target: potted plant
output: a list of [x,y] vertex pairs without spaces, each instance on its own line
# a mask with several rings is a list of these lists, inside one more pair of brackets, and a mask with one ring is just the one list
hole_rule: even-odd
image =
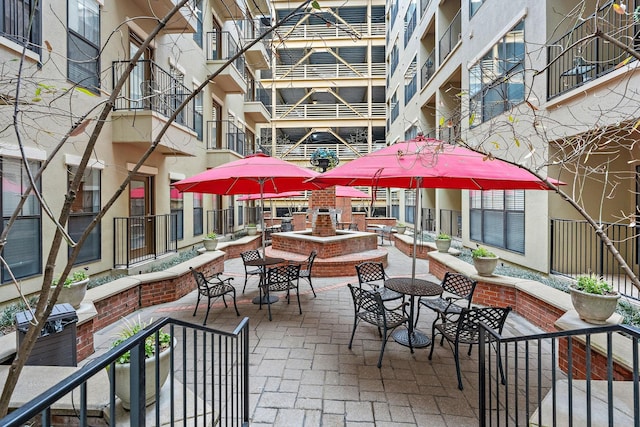
[[[85,296],[87,290],[87,286],[89,281],[89,277],[85,270],[77,270],[69,275],[64,282],[58,298],[57,303],[68,303],[72,305],[74,309],[80,308],[81,303]],[[59,278],[52,281],[52,287],[58,286],[59,282]]]
[[581,320],[589,323],[598,324],[605,324],[608,318],[615,312],[620,295],[617,291],[614,291],[609,283],[592,275],[578,277],[576,283],[569,286],[569,290],[571,295],[571,301]]
[[[159,385],[158,389],[161,389],[169,374],[171,347],[175,346],[177,340],[171,338],[170,334],[159,330],[159,356],[156,358],[155,349],[155,334],[148,336],[145,341],[145,405],[147,406],[155,402],[156,398],[155,365],[159,363]],[[120,398],[124,409],[129,410],[131,397],[130,382],[130,372],[131,368],[130,359],[130,352],[126,351],[116,360],[115,367],[115,395]],[[115,347],[132,337],[145,328],[147,324],[139,320],[136,322],[125,322],[125,326],[116,340],[112,343],[111,348]]]
[[249,236],[255,236],[257,233],[257,228],[256,224],[250,223],[247,227],[247,231]]
[[478,246],[477,248],[471,251],[473,262],[477,272],[481,276],[491,276],[496,268],[499,257],[484,247]]
[[216,250],[217,244],[218,243],[217,236],[218,238],[217,233],[213,232],[212,232],[208,234],[203,238],[203,243],[206,250],[208,251],[212,251]]
[[449,249],[451,245],[451,238],[448,234],[441,232],[436,236],[435,243],[438,250],[438,252],[444,253],[448,253]]
[[402,222],[397,222],[396,227],[395,226],[397,233],[402,234],[404,234],[406,230],[406,224],[405,224]]

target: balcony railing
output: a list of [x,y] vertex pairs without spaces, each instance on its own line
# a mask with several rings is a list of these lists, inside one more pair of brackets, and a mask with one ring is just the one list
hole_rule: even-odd
[[461,38],[461,11],[458,11],[449,26],[440,39],[439,44],[439,64],[442,64],[446,58],[451,52]]
[[266,90],[263,86],[259,81],[255,81],[255,86],[253,90],[249,91],[245,94],[245,102],[261,102],[265,107],[269,111],[271,111],[271,90]]
[[357,78],[384,77],[386,74],[386,63],[371,63],[371,72],[369,72],[369,64],[363,63],[346,64],[340,63],[335,64],[301,64],[294,67],[281,65],[276,68],[274,73],[277,78],[298,79],[313,79],[336,78]]
[[299,39],[339,38],[346,38],[351,39],[355,36],[385,36],[385,23],[371,23],[371,32],[369,32],[367,23],[354,23],[347,25],[340,23],[331,26],[323,25],[311,25],[281,26],[279,32],[284,40]]
[[[36,53],[40,54],[42,24],[41,3],[34,0],[5,0],[0,3],[0,35],[9,39],[21,45],[25,45],[27,49]],[[30,19],[30,13],[33,13],[33,20]]]
[[233,122],[226,120],[220,121],[207,121],[207,128],[208,135],[207,142],[207,149],[211,150],[222,149],[227,149],[235,152],[243,156],[249,155],[254,153],[255,149],[253,141],[248,140],[244,131]]
[[[640,299],[640,293],[621,270],[619,264],[596,235],[592,227],[585,221],[558,219],[551,219],[550,269],[552,273],[560,274],[575,278],[579,275],[592,273],[605,278],[616,289],[622,294],[634,299]],[[602,223],[601,227],[636,276],[640,276],[640,235],[639,228],[622,224]]]
[[408,22],[406,20],[405,23],[405,27],[404,42],[405,46],[407,45],[411,37],[412,36],[416,26],[416,18],[415,7],[413,7],[413,13],[411,17]]
[[[240,47],[237,40],[233,36],[231,33],[223,31],[216,31],[212,32],[207,32],[207,60],[212,61],[216,61],[220,60],[225,61],[230,59],[240,51]],[[241,75],[244,73],[245,65],[245,58],[241,55],[232,63]]]
[[430,53],[421,68],[421,87],[424,88],[428,82],[435,73],[436,68],[435,59],[435,47]]
[[[71,406],[74,425],[93,425],[96,418],[88,418],[95,413],[95,408],[87,405],[87,392],[90,382],[103,375],[106,368],[112,386],[103,391],[111,398],[98,423],[104,425],[104,417],[112,421],[110,425],[143,425],[148,411],[155,411],[155,421],[147,420],[147,424],[160,425],[161,414],[163,426],[185,425],[186,420],[198,420],[198,425],[220,425],[238,427],[249,425],[249,318],[244,318],[232,332],[221,331],[173,319],[165,318],[157,321],[126,341],[81,367],[71,375],[11,413],[2,420],[2,426],[47,425],[63,425],[58,417],[69,416]],[[169,357],[170,373],[162,392],[177,398],[158,399],[150,406],[145,408],[145,384],[152,380],[145,377],[145,340],[151,336],[156,347],[160,346],[158,333],[161,329],[169,333],[176,345],[171,348]],[[116,360],[127,351],[131,352],[131,384],[136,385],[130,392],[131,400],[130,411],[117,410],[115,391],[116,377]],[[149,371],[159,375],[160,358],[156,358]],[[186,399],[189,393],[197,397],[196,401]],[[155,392],[158,396],[161,388],[156,384]]]
[[[187,97],[191,94],[191,90],[182,84],[182,80],[176,78],[167,71],[158,66],[155,62],[148,60],[140,60],[128,77],[124,90],[125,95],[117,98],[114,104],[113,110],[148,110],[156,112],[166,117],[170,117]],[[195,131],[194,120],[194,103],[192,99],[176,117],[175,122]],[[113,61],[112,66],[113,85],[126,72],[129,65],[129,61]]]
[[[625,424],[624,418],[631,425],[640,419],[638,368],[640,361],[637,349],[640,341],[640,334],[637,329],[617,325],[513,337],[501,337],[481,325],[480,332],[478,381],[480,426],[535,425],[555,426],[620,425]],[[631,374],[619,371],[615,353],[620,352],[623,346],[629,358],[628,365],[633,370]],[[628,396],[627,403],[619,398],[624,395]]]
[[[615,70],[622,62],[632,57],[621,48],[599,37],[589,39],[595,30],[594,25],[606,25],[603,30],[608,32],[610,36],[633,49],[640,52],[640,33],[638,24],[632,24],[630,18],[626,15],[620,15],[612,9],[613,0],[599,9],[596,14],[585,19],[578,25],[548,47],[547,99],[550,99],[582,85],[589,81]],[[640,6],[640,0],[629,0],[627,4],[627,10],[633,11]],[[571,49],[565,48],[574,45],[578,40],[583,40]]]
[[155,259],[168,253],[177,252],[177,233],[178,221],[176,214],[154,215],[127,217],[114,217],[114,268],[127,268],[136,263]]
[[[364,143],[355,143],[350,145],[353,149],[341,143],[331,144],[300,144],[296,146],[292,144],[277,144],[276,147],[275,157],[291,160],[309,159],[311,155],[316,149],[321,148],[335,151],[341,161],[354,159],[368,153],[368,144]],[[377,141],[373,143],[372,151],[376,151],[387,146],[385,141]]]
[[276,117],[280,119],[305,119],[309,118],[318,119],[340,119],[363,118],[385,118],[386,114],[385,109],[386,107],[384,103],[375,103],[371,104],[371,114],[369,114],[369,104],[365,103],[352,103],[350,104],[309,104],[293,105],[285,104],[276,106]]

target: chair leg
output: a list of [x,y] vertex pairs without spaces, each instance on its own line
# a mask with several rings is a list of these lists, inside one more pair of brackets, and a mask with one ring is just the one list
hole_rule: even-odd
[[237,307],[236,301],[236,297],[235,288],[233,291],[233,302],[234,306],[237,316],[240,316],[240,314]]
[[225,295],[222,295],[222,298],[225,308],[229,307],[228,306],[226,302]]
[[350,349],[352,348],[352,344],[358,322],[357,316],[354,320],[353,330],[352,331],[351,338],[349,342],[348,348]]
[[381,349],[377,366],[380,370],[382,364],[382,360],[388,337],[387,334],[387,330],[385,326],[384,331],[384,335],[382,343]]
[[311,277],[309,276],[308,280],[314,296],[315,299],[316,295],[316,294],[313,286]]
[[299,288],[296,288],[296,293],[298,302],[299,312],[301,315],[302,313],[300,299],[299,292]]
[[198,295],[197,300],[194,311],[192,316],[195,316],[197,311],[198,306],[200,301],[201,296],[199,292]]
[[414,328],[417,327],[419,318],[421,305],[420,303],[420,299],[418,300],[417,309],[418,307],[417,312],[415,316],[415,319]]
[[436,333],[436,329],[434,328],[432,328],[432,335],[431,346],[428,358],[430,360],[432,360],[432,356],[434,348],[435,337]]
[[242,292],[244,295],[245,291],[247,285],[248,279],[248,274],[245,274],[245,279],[243,288]]
[[454,357],[456,365],[456,369],[458,381],[458,386],[459,390],[463,390],[463,386],[461,376],[460,366],[459,355],[459,345],[456,341],[454,348]]
[[209,296],[207,304],[207,309],[206,313],[203,323],[206,327],[206,324],[208,317],[210,309],[211,302],[211,298]]
[[267,303],[268,309],[269,320],[272,321],[271,308],[270,298],[268,286],[265,289],[265,295]]

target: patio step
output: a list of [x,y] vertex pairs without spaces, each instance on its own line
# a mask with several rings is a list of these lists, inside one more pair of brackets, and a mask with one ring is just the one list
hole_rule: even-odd
[[[551,390],[547,393],[540,406],[529,419],[529,426],[547,426],[554,425],[560,427],[569,426],[569,417],[568,394],[569,388],[567,380],[558,380],[556,384],[556,424],[553,423],[553,396]],[[613,381],[613,388],[613,425],[619,426],[628,425],[633,425],[634,420],[633,413],[633,381]],[[591,425],[597,426],[608,425],[608,412],[607,381],[601,380],[591,380]],[[573,399],[572,410],[572,425],[577,426],[587,425],[587,396],[586,392],[587,380],[572,380]],[[538,419],[541,412],[541,420]]]

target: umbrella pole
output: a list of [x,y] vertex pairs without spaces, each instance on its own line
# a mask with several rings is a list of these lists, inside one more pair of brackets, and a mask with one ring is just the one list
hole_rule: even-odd
[[420,207],[420,185],[421,179],[419,176],[416,180],[416,200],[414,208],[414,223],[413,248],[412,271],[411,278],[413,283],[415,279],[416,262],[417,252],[417,227],[420,222]]
[[265,234],[264,217],[263,212],[264,214],[264,180],[261,178],[259,182],[260,186],[260,204],[261,210],[260,214],[261,220],[261,236],[262,252],[262,256],[266,258],[265,245]]

